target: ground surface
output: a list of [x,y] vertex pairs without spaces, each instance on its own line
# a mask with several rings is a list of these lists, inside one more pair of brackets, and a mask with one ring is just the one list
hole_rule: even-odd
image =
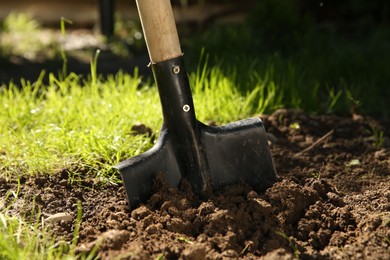
[[[370,131],[373,127],[384,130],[385,134],[390,132],[389,124],[356,115],[352,117],[322,116],[309,116],[297,111],[280,110],[271,115],[262,117],[269,135],[271,151],[280,180],[263,193],[258,193],[246,185],[237,185],[216,193],[207,200],[199,201],[184,182],[180,188],[167,187],[160,183],[155,193],[147,203],[130,211],[127,204],[125,190],[121,185],[102,185],[89,176],[78,176],[71,185],[67,169],[51,177],[41,176],[22,179],[19,196],[20,200],[10,209],[12,214],[28,214],[33,197],[40,208],[58,240],[72,240],[76,216],[77,201],[81,201],[83,211],[78,247],[79,252],[89,252],[99,243],[98,253],[101,259],[227,259],[235,258],[256,259],[291,259],[298,256],[302,259],[389,259],[390,245],[390,146],[388,137],[383,138],[382,148],[372,144],[378,141]],[[0,195],[4,196],[9,189],[16,189],[17,183],[6,181],[0,178]]]

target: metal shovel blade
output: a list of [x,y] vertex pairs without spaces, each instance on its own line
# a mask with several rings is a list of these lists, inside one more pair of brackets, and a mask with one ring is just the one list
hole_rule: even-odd
[[[264,128],[262,122],[259,118],[251,118],[220,126],[208,126],[198,121],[197,126],[200,130],[201,138],[203,142],[208,163],[209,169],[208,173],[210,178],[212,188],[215,189],[242,182],[248,183],[257,191],[263,191],[276,182],[276,176]],[[158,174],[162,174],[166,181],[173,186],[178,186],[183,176],[180,165],[180,159],[176,155],[176,151],[170,136],[169,130],[163,127],[157,142],[153,148],[146,152],[121,163],[115,167],[120,171],[124,183],[130,206],[132,208],[136,207],[139,203],[144,202],[153,194],[153,178]]]
[[265,130],[260,118],[252,118],[217,127],[207,126],[201,123],[196,119],[195,110],[188,78],[184,65],[183,54],[181,50],[170,0],[136,0],[139,13],[151,62],[153,73],[159,94],[164,120],[164,125],[156,144],[152,149],[140,155],[118,164],[116,168],[120,171],[131,208],[146,200],[153,192],[154,178],[158,175],[162,175],[166,182],[177,187],[182,179],[186,179],[195,194],[205,197],[211,190],[241,182],[246,182],[258,191],[262,191],[271,186],[277,179],[268,145]]

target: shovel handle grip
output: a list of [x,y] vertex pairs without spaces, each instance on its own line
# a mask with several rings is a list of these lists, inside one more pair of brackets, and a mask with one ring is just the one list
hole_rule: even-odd
[[138,11],[143,29],[145,39],[151,61],[154,64],[163,61],[181,56],[182,54],[174,17],[170,0],[136,0]]

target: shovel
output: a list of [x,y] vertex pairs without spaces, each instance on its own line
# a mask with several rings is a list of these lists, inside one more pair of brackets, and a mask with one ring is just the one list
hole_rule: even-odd
[[208,126],[196,120],[194,105],[177,32],[170,0],[136,0],[150,59],[153,73],[160,97],[164,121],[160,134],[154,146],[144,153],[122,162],[114,167],[120,171],[128,198],[130,209],[145,201],[153,194],[153,180],[158,175],[162,175],[166,182],[174,186],[178,186],[183,178],[190,184],[194,193],[201,197],[206,197],[212,190],[243,182],[248,184],[258,191],[263,191],[276,182],[277,178],[269,149],[265,130],[261,120],[257,118],[245,119],[222,126]]

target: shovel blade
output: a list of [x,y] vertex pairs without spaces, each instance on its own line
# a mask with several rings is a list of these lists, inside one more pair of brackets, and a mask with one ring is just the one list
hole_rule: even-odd
[[207,157],[212,187],[219,188],[241,182],[249,184],[257,191],[263,191],[271,186],[277,181],[277,177],[269,148],[265,130],[260,118],[249,118],[221,126],[212,127],[203,125],[201,131]]
[[[273,185],[277,179],[265,131],[262,122],[259,118],[251,118],[232,123],[222,126],[208,126],[198,122],[196,127],[199,127],[205,155],[209,167],[208,172],[212,188],[217,189],[230,185],[242,182],[249,184],[256,190],[261,192]],[[145,153],[129,159],[115,166],[120,171],[129,201],[130,209],[145,201],[153,194],[153,180],[157,174],[161,174],[170,185],[175,186],[179,186],[181,179],[187,174],[180,171],[180,162],[176,154],[167,129],[163,128],[157,141],[154,147]]]
[[146,201],[153,193],[153,181],[157,174],[162,174],[162,176],[171,186],[178,186],[182,177],[172,145],[168,135],[167,129],[163,128],[158,139],[156,144],[149,150],[139,155],[122,162],[114,167],[120,171],[127,195],[130,208],[133,208],[142,202]]

